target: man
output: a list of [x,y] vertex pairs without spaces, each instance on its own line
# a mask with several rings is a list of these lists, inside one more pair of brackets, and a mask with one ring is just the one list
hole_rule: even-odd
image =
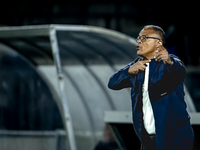
[[137,54],[139,57],[125,67],[114,74],[110,79],[108,85],[109,88],[115,90],[119,90],[124,88],[131,87],[132,110],[134,129],[142,144],[142,150],[192,150],[193,144],[193,131],[190,122],[190,117],[186,110],[186,104],[184,100],[184,95],[183,84],[186,72],[183,62],[177,57],[168,53],[168,52],[163,45],[165,41],[164,32],[160,27],[152,25],[143,27],[137,39]]

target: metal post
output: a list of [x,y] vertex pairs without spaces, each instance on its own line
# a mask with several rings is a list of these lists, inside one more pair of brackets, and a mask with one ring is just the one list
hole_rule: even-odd
[[77,150],[76,145],[74,133],[73,127],[70,114],[69,109],[68,101],[65,92],[65,82],[64,77],[62,71],[60,59],[59,54],[59,49],[57,41],[56,33],[56,29],[52,26],[50,28],[50,41],[53,54],[55,64],[57,69],[58,79],[59,89],[60,93],[60,97],[62,109],[62,113],[61,111],[64,120],[63,120],[66,132],[67,132],[70,148],[72,150]]

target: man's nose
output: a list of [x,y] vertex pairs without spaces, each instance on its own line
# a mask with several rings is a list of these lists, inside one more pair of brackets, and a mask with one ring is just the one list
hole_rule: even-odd
[[141,39],[137,40],[138,45],[139,44],[143,43],[142,42]]
[[137,41],[138,45],[142,43],[142,41],[140,39]]

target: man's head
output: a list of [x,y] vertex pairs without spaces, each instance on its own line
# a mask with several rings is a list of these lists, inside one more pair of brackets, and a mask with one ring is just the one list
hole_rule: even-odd
[[148,59],[152,59],[155,54],[155,51],[161,46],[165,44],[165,34],[163,30],[163,29],[158,26],[150,25],[146,25],[141,31],[137,40],[138,44],[137,47],[137,52],[138,56],[140,56],[144,57]]

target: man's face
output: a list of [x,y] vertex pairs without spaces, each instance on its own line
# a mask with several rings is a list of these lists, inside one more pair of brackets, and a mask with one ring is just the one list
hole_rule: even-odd
[[[140,56],[144,57],[149,59],[150,57],[152,60],[152,56],[156,55],[155,54],[155,52],[158,46],[160,41],[157,39],[155,39],[147,38],[145,42],[143,42],[140,40],[138,40],[137,51],[137,55]],[[146,28],[148,29],[144,29],[140,32],[139,36],[145,35],[145,36],[149,37],[153,37],[161,39],[160,35],[156,32],[155,32],[153,28]]]

